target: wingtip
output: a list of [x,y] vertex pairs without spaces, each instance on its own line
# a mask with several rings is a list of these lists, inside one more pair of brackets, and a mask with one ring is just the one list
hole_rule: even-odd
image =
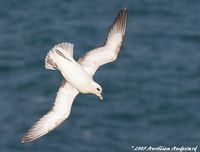
[[27,140],[27,139],[26,135],[21,138],[21,143],[24,144],[29,142],[29,140]]
[[120,10],[123,11],[127,11],[127,7],[124,7]]
[[20,142],[22,143],[20,144],[24,144],[28,142],[23,138],[25,137],[21,138]]
[[29,143],[41,137],[42,136],[44,135],[42,135],[35,137],[31,136],[28,134],[27,134],[21,139],[21,143],[24,144]]
[[128,12],[126,7],[124,7],[120,10],[119,14],[120,14],[124,16],[126,17],[124,18],[127,18]]

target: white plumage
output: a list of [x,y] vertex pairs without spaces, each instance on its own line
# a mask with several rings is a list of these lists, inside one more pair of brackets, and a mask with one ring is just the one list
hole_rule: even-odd
[[93,81],[93,76],[98,68],[102,65],[114,61],[117,57],[121,47],[125,33],[127,20],[127,12],[126,8],[121,10],[119,14],[116,18],[108,34],[107,39],[104,45],[90,51],[84,56],[80,58],[77,63],[73,58],[73,51],[74,45],[70,43],[65,42],[54,46],[48,53],[45,59],[45,65],[46,69],[55,70],[59,70],[63,76],[64,79],[58,91],[55,101],[54,105],[50,111],[36,122],[28,131],[22,139],[22,143],[30,142],[46,134],[55,128],[59,125],[69,116],[74,99],[78,94],[79,92],[84,93],[90,93],[94,94],[103,99],[102,94],[102,89],[100,85]]

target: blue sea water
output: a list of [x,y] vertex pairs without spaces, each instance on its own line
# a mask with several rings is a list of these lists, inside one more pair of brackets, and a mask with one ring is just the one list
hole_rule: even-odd
[[[0,137],[0,152],[33,152],[37,151],[60,152],[69,151],[80,152],[126,152],[133,151],[132,146],[200,146],[200,20],[200,1],[194,0],[112,0],[108,1],[104,0],[82,1],[62,0],[58,1],[52,0],[35,1],[15,0],[0,0]],[[88,51],[103,43],[110,25],[120,9],[126,5],[128,11],[128,22],[126,36],[118,60],[99,69],[94,78],[103,88],[104,101],[100,102],[98,98],[93,95],[78,95],[74,102],[70,117],[62,125],[52,132],[34,142],[27,144],[21,144],[20,139],[37,120],[51,108],[57,91],[62,80],[61,74],[57,71],[49,71],[44,69],[44,59],[48,51],[56,44],[62,42],[70,42],[75,44],[74,57],[77,59]]]

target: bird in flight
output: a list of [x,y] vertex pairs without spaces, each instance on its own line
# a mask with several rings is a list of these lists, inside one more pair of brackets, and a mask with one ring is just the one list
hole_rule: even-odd
[[45,115],[36,122],[28,131],[21,140],[22,143],[26,143],[35,140],[51,131],[61,124],[65,119],[67,119],[70,113],[72,104],[75,98],[80,92],[85,94],[89,93],[93,94],[97,96],[102,100],[103,99],[102,92],[102,87],[97,83],[93,80],[93,76],[98,68],[102,65],[111,62],[115,61],[117,57],[121,47],[124,37],[126,28],[127,20],[127,8],[122,8],[116,18],[111,27],[106,40],[103,45],[92,50],[87,53],[76,62],[73,58],[73,49],[74,45],[66,42],[55,45],[47,54],[45,61],[45,68],[52,70],[59,70],[63,76],[64,79],[57,93],[54,104],[51,110]]

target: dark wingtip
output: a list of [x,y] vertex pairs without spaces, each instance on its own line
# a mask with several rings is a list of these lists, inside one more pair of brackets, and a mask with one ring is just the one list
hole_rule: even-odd
[[123,7],[122,9],[121,7],[120,13],[123,12],[127,13],[127,7]]
[[108,41],[109,35],[110,37],[113,33],[112,29],[113,30],[114,29],[119,33],[121,33],[123,37],[124,37],[126,29],[128,16],[127,9],[128,8],[125,7],[121,8],[113,23],[110,28],[109,31],[106,42],[104,44]]
[[127,8],[125,7],[124,6],[121,10],[127,11]]
[[121,28],[123,29],[124,35],[125,33],[127,22],[128,15],[127,8],[125,7],[121,9],[117,17],[116,18],[115,22],[117,22],[117,20],[120,20],[121,22]]

